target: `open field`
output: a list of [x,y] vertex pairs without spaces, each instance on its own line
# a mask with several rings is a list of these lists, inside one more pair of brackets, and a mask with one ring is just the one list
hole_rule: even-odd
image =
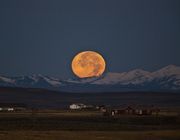
[[19,113],[13,112],[9,113],[5,112],[4,113],[0,113],[0,131],[17,130],[23,130],[46,131],[54,130],[69,131],[110,131],[129,130],[133,131],[140,130],[175,130],[180,129],[180,116],[178,115],[164,115],[154,116],[156,115],[150,116],[138,116],[128,115],[130,116],[125,115],[114,117],[103,116],[100,112],[96,111],[68,111],[64,110],[66,111],[37,112],[24,112]]
[[159,131],[114,131],[116,132],[108,131],[0,131],[0,140],[14,140],[15,138],[18,140],[179,140],[180,136],[180,130],[163,130]]
[[157,116],[124,116],[112,117],[102,116],[101,112],[95,111],[85,111],[53,110],[43,110],[39,111],[33,112],[29,111],[23,112],[16,113],[18,112],[0,112],[0,140],[37,140],[100,140],[180,140],[180,115],[170,112],[170,114],[164,114]]

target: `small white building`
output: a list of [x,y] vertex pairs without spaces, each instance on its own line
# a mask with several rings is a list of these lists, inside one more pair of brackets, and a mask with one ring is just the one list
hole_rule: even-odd
[[21,111],[26,110],[26,105],[24,104],[18,103],[20,104],[16,103],[0,103],[0,112],[8,112]]
[[75,110],[79,110],[87,107],[85,106],[87,105],[81,104],[71,104],[69,107],[70,109]]
[[9,112],[14,111],[14,108],[12,107],[2,107],[4,108],[0,107],[0,111],[8,111]]
[[14,108],[10,107],[11,108],[7,108],[7,111],[14,111]]

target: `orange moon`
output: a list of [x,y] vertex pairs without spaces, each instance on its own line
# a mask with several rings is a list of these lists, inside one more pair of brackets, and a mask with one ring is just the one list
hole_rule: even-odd
[[73,58],[72,63],[72,70],[74,74],[80,78],[84,78],[97,77],[101,75],[102,75],[105,70],[106,64],[104,59],[99,53],[92,51],[84,51],[79,53]]

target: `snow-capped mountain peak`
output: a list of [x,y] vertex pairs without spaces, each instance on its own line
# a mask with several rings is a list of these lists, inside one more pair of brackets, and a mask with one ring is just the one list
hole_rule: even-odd
[[[159,70],[154,72],[150,72],[139,69],[136,69],[128,72],[118,73],[107,73],[105,77],[94,82],[93,84],[97,84],[101,85],[105,84],[107,85],[111,84],[128,85],[141,85],[149,83],[153,83],[155,81],[159,83],[159,84],[162,83],[162,82],[167,84],[168,80],[170,85],[170,81],[172,82],[173,80],[173,85],[179,88],[180,90],[180,67],[172,65],[169,65]],[[169,77],[169,79],[166,78]]]
[[180,67],[173,65],[169,65],[165,67],[152,73],[153,76],[157,76],[161,77],[173,75],[180,75]]
[[150,72],[145,71],[140,69],[136,69],[128,72],[116,73],[107,73],[105,77],[104,78],[99,80],[94,83],[95,84],[115,84],[120,83],[124,85],[129,84],[139,84],[143,82],[149,78],[150,76]]
[[106,91],[106,87],[112,87],[108,90],[114,90],[114,86],[117,92],[122,90],[122,88],[128,90],[145,90],[143,91],[149,90],[154,91],[161,90],[165,90],[180,91],[180,67],[174,65],[170,65],[154,72],[149,72],[141,69],[137,69],[126,72],[116,73],[109,72],[99,77],[88,78],[80,79],[78,78],[74,79],[62,80],[58,78],[49,76],[39,75],[22,76],[12,77],[0,76],[0,86],[22,87],[35,88],[41,88],[57,90],[63,90],[67,91],[69,90],[73,91],[74,89],[78,87],[78,91],[83,90],[88,90],[88,88],[90,88],[96,91],[99,87],[102,88],[101,91]]

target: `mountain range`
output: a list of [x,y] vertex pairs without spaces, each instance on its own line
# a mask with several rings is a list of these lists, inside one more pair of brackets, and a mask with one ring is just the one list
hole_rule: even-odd
[[0,76],[0,87],[12,87],[35,88],[39,88],[59,91],[72,92],[115,92],[134,91],[138,91],[169,92],[180,92],[180,67],[178,66],[173,65],[169,65],[165,67],[153,72],[146,71],[141,69],[137,69],[126,72],[116,73],[108,72],[101,76],[92,78],[74,79],[63,80],[58,78],[41,75],[19,76],[14,77],[4,76]]

